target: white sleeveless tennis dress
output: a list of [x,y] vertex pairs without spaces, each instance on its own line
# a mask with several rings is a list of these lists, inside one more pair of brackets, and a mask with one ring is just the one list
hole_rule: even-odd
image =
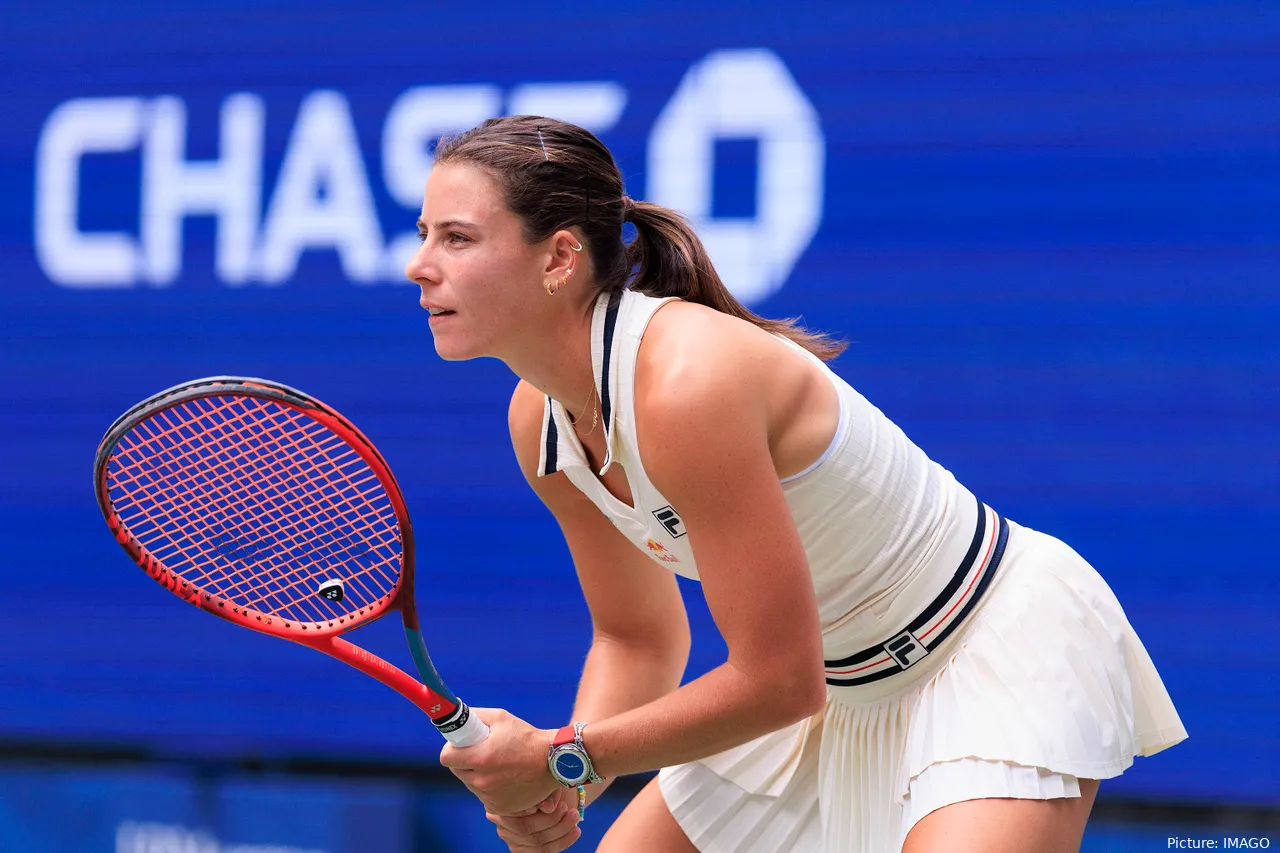
[[[787,340],[798,354],[822,366],[839,393],[840,419],[831,445],[807,470],[783,480],[785,495],[809,560],[822,626],[828,702],[814,717],[711,757],[660,771],[660,788],[675,819],[703,853],[882,853],[899,850],[910,828],[930,811],[955,802],[990,797],[1046,799],[1079,796],[1078,779],[1105,779],[1122,773],[1137,755],[1150,755],[1184,739],[1187,734],[1146,651],[1105,582],[1079,555],[1058,540],[1000,518],[908,440],[901,430],[817,358]],[[608,450],[601,474],[615,463],[625,468],[634,507],[610,495],[591,468],[562,406],[547,398],[539,476],[563,471],[637,547],[674,572],[696,580],[698,566],[679,512],[650,482],[639,457],[633,403],[636,355],[648,321],[665,300],[627,291],[602,295],[592,314],[592,356]]]

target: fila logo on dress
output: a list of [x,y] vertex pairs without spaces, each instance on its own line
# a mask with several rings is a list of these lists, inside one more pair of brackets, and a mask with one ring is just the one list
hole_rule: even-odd
[[652,513],[670,534],[674,538],[680,538],[686,535],[687,531],[684,528],[683,522],[675,511],[668,505]]

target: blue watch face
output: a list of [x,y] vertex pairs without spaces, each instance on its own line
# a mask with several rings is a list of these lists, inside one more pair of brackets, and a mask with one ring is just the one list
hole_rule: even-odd
[[581,757],[572,753],[563,753],[555,758],[555,765],[558,772],[565,780],[576,780],[585,776],[586,768],[585,764]]

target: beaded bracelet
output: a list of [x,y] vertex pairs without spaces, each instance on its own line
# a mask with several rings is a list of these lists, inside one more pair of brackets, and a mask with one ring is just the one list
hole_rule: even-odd
[[587,797],[585,787],[584,785],[577,785],[578,801],[578,809],[580,820],[585,818],[585,810]]

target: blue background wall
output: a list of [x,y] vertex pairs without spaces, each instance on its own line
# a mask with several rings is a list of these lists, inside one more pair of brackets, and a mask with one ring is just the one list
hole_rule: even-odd
[[[760,265],[775,269],[753,306],[768,316],[794,316],[853,342],[836,369],[987,502],[1017,521],[1061,536],[1094,563],[1113,586],[1165,679],[1192,739],[1103,787],[1111,796],[1216,803],[1280,804],[1280,709],[1276,535],[1280,523],[1280,12],[1267,3],[993,3],[947,10],[846,7],[807,12],[766,4],[469,4],[440,9],[346,5],[139,3],[0,10],[0,254],[6,274],[0,284],[0,532],[11,545],[0,559],[0,741],[122,744],[202,756],[287,755],[433,761],[440,741],[406,701],[322,656],[193,615],[130,565],[108,536],[94,508],[89,472],[95,443],[114,417],[142,396],[185,379],[222,372],[266,376],[308,390],[346,413],[380,445],[405,489],[419,537],[425,631],[441,672],[471,704],[504,706],[544,727],[564,722],[589,631],[582,603],[559,595],[573,573],[554,524],[521,480],[505,436],[505,404],[514,380],[499,362],[446,364],[436,359],[414,287],[394,277],[418,202],[408,196],[427,160],[427,130],[490,103],[495,114],[533,103],[590,117],[617,156],[633,196],[661,201],[686,174],[706,177],[701,225],[746,228],[763,248],[753,258],[718,256],[741,284]],[[238,215],[173,217],[177,231],[146,230],[165,194],[195,173],[159,167],[172,129],[186,130],[177,161],[215,161],[239,144]],[[697,638],[691,675],[717,664],[724,653],[695,588],[687,588]],[[721,84],[735,108],[763,110],[748,130],[699,126]],[[394,624],[362,630],[373,649],[408,665]],[[817,189],[768,192],[769,179],[814,173]],[[777,90],[743,89],[752,70],[766,69]],[[224,142],[233,103],[248,136]],[[809,218],[815,232],[783,235],[775,225]],[[775,143],[792,159],[776,174],[765,160]],[[451,108],[441,97],[444,86],[469,86]],[[418,120],[417,138],[389,118]]]

